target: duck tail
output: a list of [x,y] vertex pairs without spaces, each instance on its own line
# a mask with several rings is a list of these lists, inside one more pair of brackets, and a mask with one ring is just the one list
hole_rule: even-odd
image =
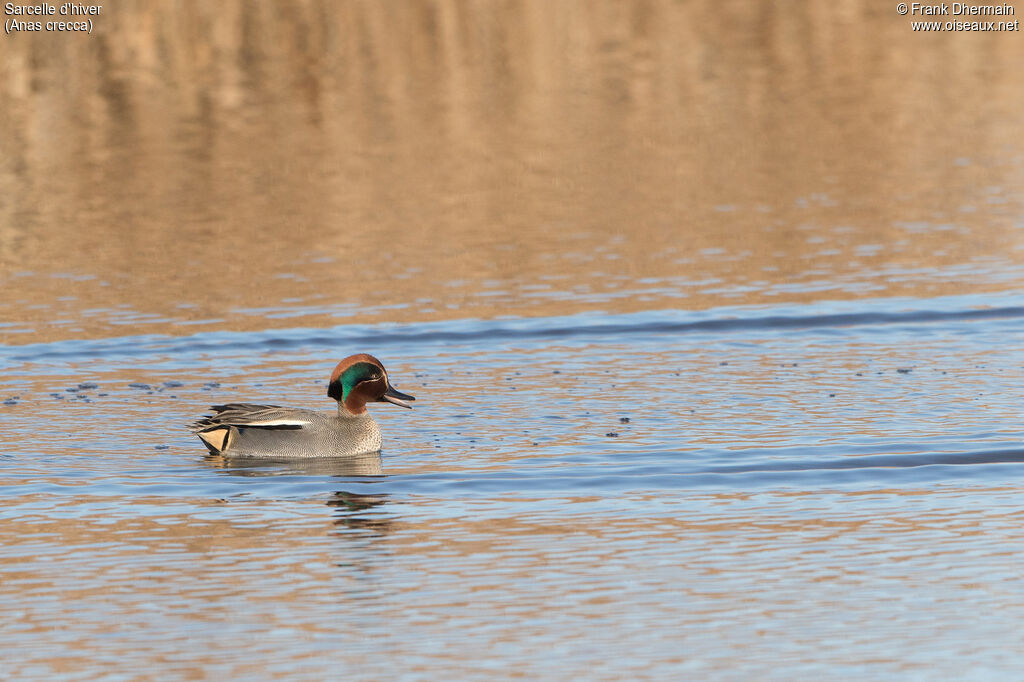
[[230,447],[235,438],[236,430],[232,427],[225,425],[215,425],[210,427],[196,432],[196,434],[208,449],[211,454],[221,454]]

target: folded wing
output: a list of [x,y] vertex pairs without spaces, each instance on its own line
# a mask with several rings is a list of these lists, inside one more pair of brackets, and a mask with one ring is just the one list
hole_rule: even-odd
[[300,429],[311,422],[296,415],[296,410],[273,405],[263,405],[242,403],[211,406],[214,414],[206,415],[190,425],[191,430],[203,441],[212,454],[220,454],[230,447],[240,428],[275,429]]

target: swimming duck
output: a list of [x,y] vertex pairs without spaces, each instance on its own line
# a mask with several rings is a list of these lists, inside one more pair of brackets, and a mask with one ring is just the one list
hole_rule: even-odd
[[381,431],[366,409],[367,402],[387,402],[408,408],[415,397],[397,391],[390,384],[387,373],[380,361],[368,354],[356,354],[342,360],[331,374],[326,394],[338,402],[337,413],[276,406],[238,403],[211,406],[214,415],[207,415],[192,424],[191,429],[203,442],[211,453],[225,456],[278,458],[299,457],[334,457],[378,452],[381,447]]

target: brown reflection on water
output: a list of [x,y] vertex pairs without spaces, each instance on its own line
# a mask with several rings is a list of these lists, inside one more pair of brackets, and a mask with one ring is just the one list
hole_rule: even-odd
[[[876,664],[923,665],[917,655],[942,656],[923,635],[954,637],[946,623],[989,622],[999,629],[1020,606],[1020,595],[1009,588],[1012,572],[1007,550],[1020,535],[1005,509],[966,508],[956,493],[900,489],[839,496],[803,493],[798,508],[786,507],[786,493],[764,508],[743,495],[713,495],[691,503],[651,497],[653,514],[566,513],[596,500],[583,497],[561,502],[541,499],[535,507],[520,495],[503,501],[516,515],[432,519],[402,514],[386,526],[329,525],[327,509],[315,504],[288,507],[238,501],[221,505],[196,499],[189,513],[162,506],[185,502],[139,498],[131,514],[108,506],[103,498],[78,498],[52,518],[44,498],[11,500],[29,510],[36,501],[44,506],[0,526],[2,591],[16,606],[5,620],[5,644],[21,647],[8,666],[66,670],[89,676],[156,665],[163,671],[224,669],[261,674],[269,667],[358,665],[386,650],[382,662],[393,669],[483,665],[481,646],[515,645],[510,662],[517,670],[550,669],[550,659],[532,653],[543,646],[575,654],[559,662],[560,670],[593,663],[580,653],[596,643],[639,671],[662,671],[679,649],[712,669],[735,671],[734,648],[743,647],[754,664],[793,664],[794,651],[821,665],[843,665],[869,654]],[[898,636],[924,648],[890,655],[892,636]],[[907,510],[907,496],[916,496],[921,507]],[[974,622],[972,604],[984,618]]]
[[[20,323],[7,342],[156,331],[187,333],[178,322],[207,321],[210,329],[335,324],[351,317],[375,321],[709,307],[722,304],[993,291],[1020,284],[1021,155],[1018,140],[1024,101],[1021,42],[1014,33],[919,35],[891,10],[850,2],[784,7],[761,3],[652,2],[383,3],[120,3],[106,9],[91,37],[49,34],[5,36],[0,73],[0,280],[5,290],[0,319]],[[267,312],[302,311],[301,318],[266,319]]]

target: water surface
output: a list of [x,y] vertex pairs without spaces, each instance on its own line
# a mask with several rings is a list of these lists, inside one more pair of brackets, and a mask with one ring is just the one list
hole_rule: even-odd
[[[1024,669],[1021,590],[1024,331],[1020,42],[1011,34],[915,35],[894,11],[844,2],[785,10],[750,3],[523,3],[471,6],[460,3],[118,3],[89,36],[4,36],[0,73],[0,279],[0,660],[14,679],[227,678],[489,679],[514,676],[567,679],[1010,677]],[[235,462],[209,456],[185,426],[214,403],[234,400],[329,408],[325,379],[339,358],[361,350],[381,357],[397,387],[418,397],[414,410],[374,407],[385,441],[380,456],[311,462]]]

